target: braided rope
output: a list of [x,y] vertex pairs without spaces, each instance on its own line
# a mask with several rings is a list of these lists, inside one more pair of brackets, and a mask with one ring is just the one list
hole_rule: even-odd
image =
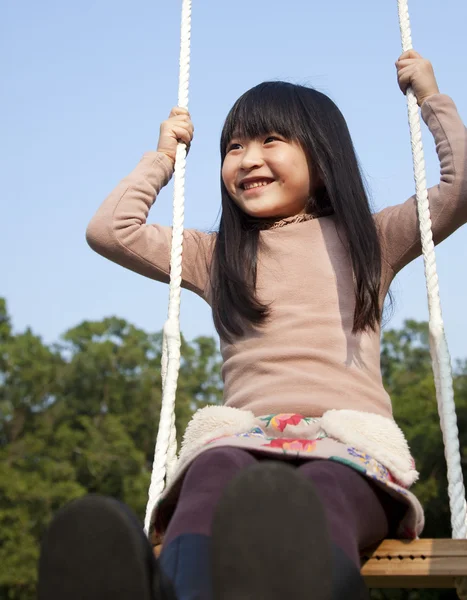
[[[166,478],[170,478],[174,471],[177,463],[177,446],[175,420],[175,400],[181,355],[180,320],[179,322],[182,273],[182,256],[184,221],[184,203],[186,160],[186,144],[179,143],[177,149],[174,176],[173,217],[168,318],[164,326],[161,370],[163,391],[161,413],[155,451],[151,481],[145,519],[145,532],[149,534],[153,510],[163,491]],[[188,108],[190,63],[191,21],[191,0],[183,0],[181,23],[181,39],[178,102],[179,107]]]
[[[408,111],[414,167],[415,184],[427,289],[429,313],[430,344],[438,407],[444,443],[447,466],[448,488],[450,503],[452,534],[455,539],[467,538],[467,508],[461,463],[456,412],[455,407],[450,356],[445,335],[439,293],[439,286],[431,224],[430,212],[426,180],[420,118],[415,94],[410,88],[407,93]],[[403,52],[412,49],[411,29],[407,0],[398,0],[399,18]],[[458,593],[460,600],[467,600],[467,580],[457,582]]]

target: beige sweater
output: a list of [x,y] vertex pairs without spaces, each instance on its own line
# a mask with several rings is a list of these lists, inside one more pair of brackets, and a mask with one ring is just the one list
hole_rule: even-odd
[[[272,303],[271,319],[261,330],[249,333],[232,344],[221,341],[225,405],[250,410],[257,416],[273,413],[297,413],[317,418],[330,409],[351,409],[392,417],[391,401],[383,387],[380,366],[380,331],[354,336],[351,332],[355,305],[350,260],[337,231],[335,217],[331,216],[261,231],[263,247],[259,255],[257,293],[261,302]],[[168,282],[171,228],[146,223],[147,216],[160,190],[173,175],[169,158],[157,152],[148,152],[132,172],[120,183],[103,203],[88,226],[86,239],[93,249],[112,261],[155,280]],[[467,221],[467,133],[453,102],[447,95],[437,94],[423,104],[422,115],[434,137],[441,168],[440,183],[429,190],[429,195],[435,243],[439,243]],[[383,270],[382,303],[395,274],[421,253],[415,201],[414,196],[404,203],[387,208],[374,215],[380,235],[383,252]],[[184,235],[183,266],[183,286],[209,301],[209,271],[214,235],[188,229]]]

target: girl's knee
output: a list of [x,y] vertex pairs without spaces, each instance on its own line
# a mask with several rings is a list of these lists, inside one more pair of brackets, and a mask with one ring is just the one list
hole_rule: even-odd
[[299,467],[299,472],[312,481],[320,488],[328,488],[346,490],[352,489],[357,493],[371,488],[370,482],[361,474],[351,467],[331,460],[318,460],[307,462]]
[[313,460],[301,465],[298,469],[299,473],[300,473],[320,487],[340,487],[343,481],[354,474],[350,468],[344,465],[328,460]]
[[187,473],[191,475],[196,474],[204,477],[210,473],[219,473],[230,474],[254,464],[256,460],[250,453],[240,448],[226,447],[219,447],[206,450],[194,460]]

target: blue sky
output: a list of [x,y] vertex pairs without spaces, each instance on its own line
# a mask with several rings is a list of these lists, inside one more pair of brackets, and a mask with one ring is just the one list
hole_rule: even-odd
[[[61,333],[85,319],[98,320],[111,314],[123,317],[148,331],[160,330],[165,320],[168,288],[110,263],[90,250],[85,241],[85,228],[98,206],[119,181],[134,168],[144,152],[156,148],[160,123],[177,103],[180,1],[171,0],[82,0],[78,2],[4,0],[0,29],[2,69],[0,174],[2,181],[2,233],[0,241],[1,296],[6,297],[16,331],[29,326],[47,342],[56,341]],[[401,54],[396,1],[336,0],[325,2],[264,0],[225,2],[214,0],[194,1],[193,14],[190,107],[196,130],[188,165],[186,199],[186,227],[210,229],[215,225],[220,204],[218,142],[223,120],[235,99],[248,88],[266,79],[280,79],[313,85],[336,100],[347,119],[377,209],[406,200],[414,190],[405,101],[396,84],[394,61]],[[467,118],[467,44],[465,37],[467,6],[464,0],[410,1],[414,47],[433,62],[441,90],[453,97],[465,122]],[[453,357],[467,357],[466,281],[467,233],[465,226],[439,247],[438,264],[446,328]],[[427,319],[423,266],[420,258],[402,272],[395,282],[396,313],[389,326],[398,327],[405,318]],[[208,306],[194,295],[184,291],[182,305],[182,329],[187,338],[214,333]],[[162,191],[149,221],[171,224],[172,184]],[[424,128],[429,185],[437,184],[439,171],[432,138]]]

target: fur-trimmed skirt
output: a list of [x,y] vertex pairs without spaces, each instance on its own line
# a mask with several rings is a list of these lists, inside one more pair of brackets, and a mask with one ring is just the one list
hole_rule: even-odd
[[263,455],[269,455],[272,460],[301,460],[326,459],[346,465],[367,477],[403,504],[406,509],[397,529],[397,537],[412,539],[419,536],[424,527],[424,513],[419,501],[408,489],[419,478],[406,439],[394,420],[374,414],[350,410],[330,410],[318,419],[297,414],[273,414],[256,417],[249,411],[227,407],[209,406],[197,412],[188,425],[183,441],[177,468],[169,475],[166,488],[157,504],[153,507],[150,532],[155,540],[163,534],[175,509],[185,473],[194,460],[202,453],[209,449],[225,446],[235,447]]

